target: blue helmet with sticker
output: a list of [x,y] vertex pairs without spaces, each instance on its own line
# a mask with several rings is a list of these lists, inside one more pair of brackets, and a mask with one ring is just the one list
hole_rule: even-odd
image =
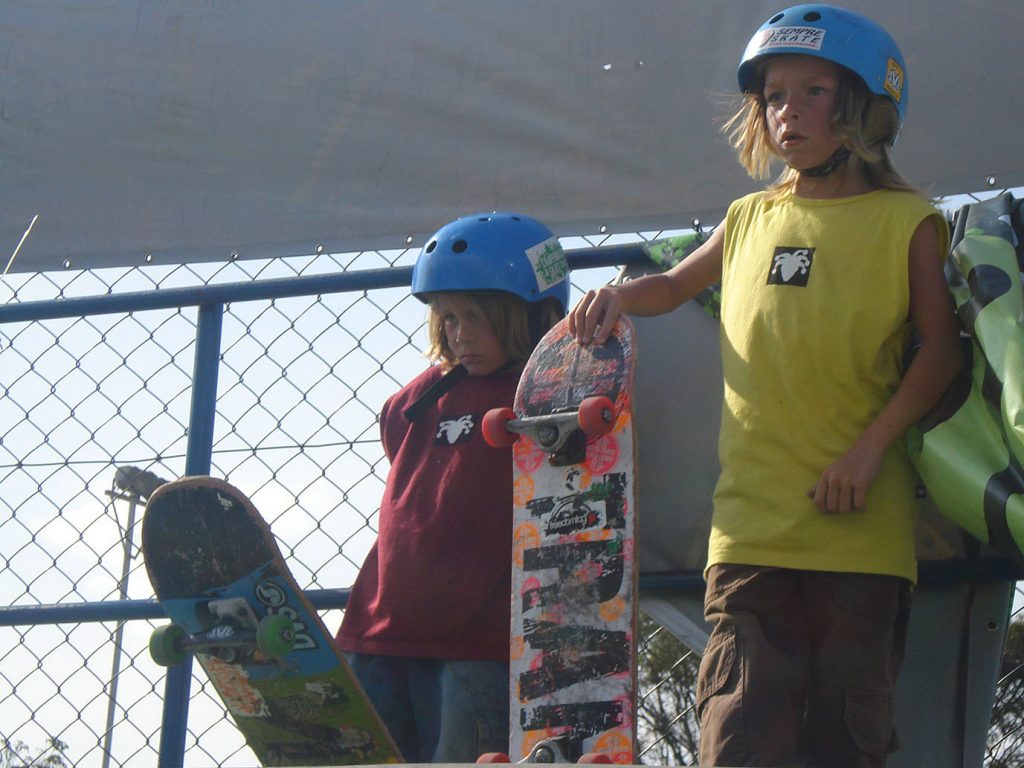
[[565,255],[558,240],[546,226],[529,216],[508,212],[490,212],[462,217],[444,226],[429,238],[419,255],[412,275],[412,294],[424,302],[428,294],[440,292],[481,292],[494,291],[512,294],[533,305],[549,298],[557,299],[563,315],[568,308],[569,290],[569,271]]
[[870,92],[887,98],[895,105],[901,126],[906,115],[908,96],[905,61],[896,43],[886,30],[863,15],[826,4],[805,4],[791,7],[772,16],[754,34],[743,53],[737,74],[740,91],[747,92],[757,87],[756,68],[758,61],[766,56],[780,54],[804,54],[826,59],[851,70],[863,80]]

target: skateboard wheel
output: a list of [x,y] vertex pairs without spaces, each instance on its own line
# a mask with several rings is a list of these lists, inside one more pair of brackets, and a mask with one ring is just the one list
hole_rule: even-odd
[[485,753],[477,758],[476,763],[480,764],[489,763],[511,763],[511,759],[509,755],[505,753],[495,752]]
[[150,655],[154,662],[161,666],[172,666],[184,659],[185,653],[181,650],[180,643],[187,635],[186,631],[180,625],[168,624],[157,627],[151,635],[149,643]]
[[287,654],[293,647],[295,640],[295,634],[293,622],[286,616],[279,614],[266,616],[258,622],[256,633],[256,642],[258,650],[267,657],[272,659],[279,658]]
[[508,421],[515,419],[516,415],[512,408],[505,407],[487,411],[484,415],[481,426],[484,439],[487,444],[493,447],[506,447],[512,445],[518,437],[507,429]]
[[238,648],[234,647],[223,646],[221,647],[214,647],[208,650],[208,655],[213,656],[227,664],[235,664],[239,662],[241,657],[241,653]]
[[578,419],[580,427],[585,434],[590,437],[596,437],[606,434],[612,430],[616,417],[613,402],[606,396],[587,397],[582,401],[578,410]]
[[580,764],[610,764],[614,762],[609,754],[601,752],[594,752],[592,753],[586,753],[581,756],[577,762]]

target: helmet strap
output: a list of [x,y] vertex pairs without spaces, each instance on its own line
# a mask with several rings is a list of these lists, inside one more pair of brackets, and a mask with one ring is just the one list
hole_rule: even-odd
[[799,173],[804,176],[812,178],[820,178],[829,175],[849,159],[851,152],[847,147],[841,145],[827,160],[820,164],[811,168],[800,170]]

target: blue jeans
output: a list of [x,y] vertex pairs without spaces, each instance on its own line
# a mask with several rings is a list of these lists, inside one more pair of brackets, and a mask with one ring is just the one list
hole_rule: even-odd
[[509,724],[509,671],[507,663],[491,661],[465,661],[381,656],[346,652],[346,657],[405,758],[409,762],[473,763],[484,752],[507,752]]

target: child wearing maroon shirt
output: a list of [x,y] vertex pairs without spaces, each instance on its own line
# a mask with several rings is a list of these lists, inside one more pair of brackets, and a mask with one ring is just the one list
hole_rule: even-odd
[[511,572],[512,463],[510,449],[494,449],[484,444],[479,424],[488,409],[511,406],[524,361],[542,334],[564,315],[569,292],[567,264],[559,242],[543,224],[521,214],[491,213],[460,218],[439,230],[422,250],[413,272],[412,293],[429,304],[430,366],[386,402],[380,416],[382,446],[391,464],[381,505],[378,537],[356,579],[337,640],[406,758],[411,762],[472,762],[485,751],[508,751],[508,675]]

